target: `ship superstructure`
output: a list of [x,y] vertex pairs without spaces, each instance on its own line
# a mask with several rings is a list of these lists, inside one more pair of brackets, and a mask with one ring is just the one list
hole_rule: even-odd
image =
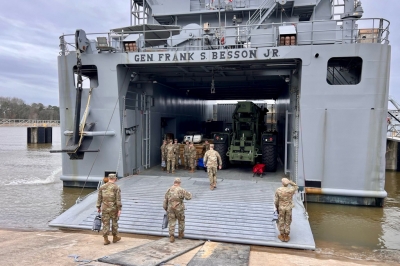
[[[90,34],[78,29],[74,35],[60,36],[61,53],[58,59],[61,126],[63,149],[61,178],[66,186],[96,185],[107,173],[116,172],[120,178],[160,164],[160,144],[165,133],[171,132],[181,140],[186,131],[201,130],[202,121],[212,120],[215,100],[275,100],[278,160],[284,166],[277,169],[305,188],[308,200],[324,202],[381,206],[386,194],[384,189],[385,169],[386,125],[390,58],[389,21],[379,18],[365,19],[360,1],[352,0],[213,0],[133,0],[131,4],[132,18],[130,26],[113,29],[104,34]],[[77,51],[69,51],[73,45]],[[85,88],[85,79],[90,81]]]

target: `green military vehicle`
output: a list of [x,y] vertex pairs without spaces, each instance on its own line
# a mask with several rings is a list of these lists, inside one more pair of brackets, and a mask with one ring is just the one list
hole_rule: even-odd
[[218,151],[222,159],[222,169],[227,168],[229,164],[240,164],[247,163],[253,165],[259,162],[265,164],[264,171],[272,172],[276,171],[277,165],[276,136],[277,138],[276,132],[269,132],[265,131],[265,126],[264,117],[268,111],[262,109],[252,102],[250,101],[241,101],[243,102],[238,102],[232,116],[232,132],[227,132],[215,133],[213,142],[215,151]]

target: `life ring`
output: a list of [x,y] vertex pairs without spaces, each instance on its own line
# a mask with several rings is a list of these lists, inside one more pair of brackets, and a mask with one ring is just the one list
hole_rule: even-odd
[[224,45],[225,43],[225,39],[223,36],[220,41],[221,45]]

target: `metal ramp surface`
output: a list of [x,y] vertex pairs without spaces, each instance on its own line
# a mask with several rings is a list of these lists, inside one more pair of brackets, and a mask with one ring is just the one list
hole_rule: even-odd
[[[303,204],[296,199],[293,211],[293,221],[291,227],[291,242],[281,242],[277,237],[278,233],[275,222],[272,221],[274,191],[280,186],[280,182],[262,182],[246,180],[218,180],[218,187],[213,191],[209,190],[208,178],[190,177],[182,177],[182,187],[191,192],[193,196],[192,200],[186,202],[186,221],[185,238],[257,245],[303,249],[315,249],[315,244],[309,223],[304,214]],[[122,212],[119,222],[119,231],[125,233],[147,234],[157,236],[168,236],[168,229],[161,229],[164,211],[162,207],[163,199],[166,191],[173,183],[174,176],[152,176],[136,175],[121,179],[117,182],[122,192]],[[97,212],[95,206],[97,198],[97,193],[92,193],[81,202],[75,205],[49,223],[49,226],[82,229],[91,229],[94,218]]]

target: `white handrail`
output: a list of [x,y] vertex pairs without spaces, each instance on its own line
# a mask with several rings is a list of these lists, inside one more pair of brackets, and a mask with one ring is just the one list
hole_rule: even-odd
[[[264,0],[264,1],[257,9],[250,18],[246,24],[249,25],[258,24],[262,23],[261,19],[266,13],[269,9],[273,7],[273,3],[274,5],[276,2],[276,0]],[[257,24],[257,20],[259,19],[259,21]]]

